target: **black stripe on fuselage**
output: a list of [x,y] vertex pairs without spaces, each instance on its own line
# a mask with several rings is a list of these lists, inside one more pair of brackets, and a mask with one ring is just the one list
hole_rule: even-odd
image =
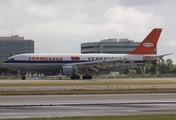
[[67,60],[61,61],[35,61],[37,60],[33,61],[29,61],[21,60],[16,60],[12,61],[8,60],[8,61],[3,62],[6,63],[76,63],[80,62],[78,63],[83,62],[92,62],[90,61],[71,61]]
[[[80,61],[81,60],[75,61],[77,60],[72,61],[68,60],[56,61],[38,61],[34,60],[36,61],[32,61],[26,60],[28,61],[22,60],[16,60],[10,61],[12,60],[8,60],[3,63],[79,63],[90,62],[94,62],[92,61],[82,61],[84,60]],[[130,63],[128,64],[132,63],[130,64],[137,63],[143,63],[147,61],[145,61],[139,60],[141,61],[137,60],[139,61],[124,61],[124,63]],[[104,62],[106,62],[105,60]]]

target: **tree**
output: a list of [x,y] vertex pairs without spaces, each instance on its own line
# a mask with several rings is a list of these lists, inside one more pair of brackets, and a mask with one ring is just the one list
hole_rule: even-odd
[[130,72],[130,68],[127,68],[119,70],[120,74],[129,74]]
[[130,72],[130,68],[125,68],[124,70],[124,74],[129,74]]
[[130,70],[130,74],[133,78],[136,74],[136,70],[132,69]]
[[166,62],[167,69],[166,67],[167,71],[167,73],[171,73],[174,67],[175,66],[171,63],[173,63],[171,59],[167,59]]
[[155,74],[157,69],[157,61],[155,60],[153,61],[151,61],[152,66],[150,70],[151,73]]
[[151,72],[152,64],[150,63],[146,63],[145,66],[145,73],[150,73]]
[[124,74],[124,69],[120,69],[122,70],[119,70],[120,75],[123,74]]
[[158,62],[158,72],[162,74],[165,73],[167,72],[165,71],[167,71],[165,62],[163,58],[161,58]]
[[14,54],[12,50],[10,53],[10,56],[13,56]]
[[163,58],[161,58],[158,62],[158,72],[163,73],[173,73],[175,70],[175,65],[174,67],[173,63],[171,59],[167,59],[165,62]]
[[3,63],[4,62],[3,59],[0,58],[0,63]]

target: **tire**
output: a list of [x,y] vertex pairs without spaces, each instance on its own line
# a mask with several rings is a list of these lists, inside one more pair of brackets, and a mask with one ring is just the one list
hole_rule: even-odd
[[87,77],[88,79],[92,79],[92,76],[88,75]]
[[76,79],[80,79],[80,75],[79,77],[77,74]]
[[82,78],[85,80],[86,78],[87,80],[87,75],[84,75]]
[[74,74],[72,77],[71,75],[71,79],[75,79],[75,78]]
[[25,80],[27,78],[24,76],[22,76],[22,80]]

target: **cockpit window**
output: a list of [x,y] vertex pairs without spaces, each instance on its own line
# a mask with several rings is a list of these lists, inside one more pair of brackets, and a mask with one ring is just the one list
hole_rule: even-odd
[[10,61],[14,61],[14,58],[11,58]]

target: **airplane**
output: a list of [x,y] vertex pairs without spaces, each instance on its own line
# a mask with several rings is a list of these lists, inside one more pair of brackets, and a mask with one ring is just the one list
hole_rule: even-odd
[[13,70],[21,71],[21,76],[22,80],[26,80],[26,72],[37,72],[50,73],[50,72],[54,73],[58,72],[62,74],[63,75],[71,76],[71,79],[81,79],[77,72],[82,72],[86,74],[82,76],[82,79],[92,79],[92,76],[87,74],[88,71],[93,71],[97,72],[105,70],[115,70],[120,69],[131,66],[136,65],[142,64],[148,61],[156,60],[160,58],[170,54],[157,55],[153,54],[153,53],[155,49],[160,35],[162,30],[162,28],[154,28],[145,39],[141,42],[137,48],[127,54],[72,54],[50,53],[44,54],[46,53],[39,53],[41,54],[34,53],[20,54],[9,57],[6,61],[2,63],[4,67],[6,67]]

